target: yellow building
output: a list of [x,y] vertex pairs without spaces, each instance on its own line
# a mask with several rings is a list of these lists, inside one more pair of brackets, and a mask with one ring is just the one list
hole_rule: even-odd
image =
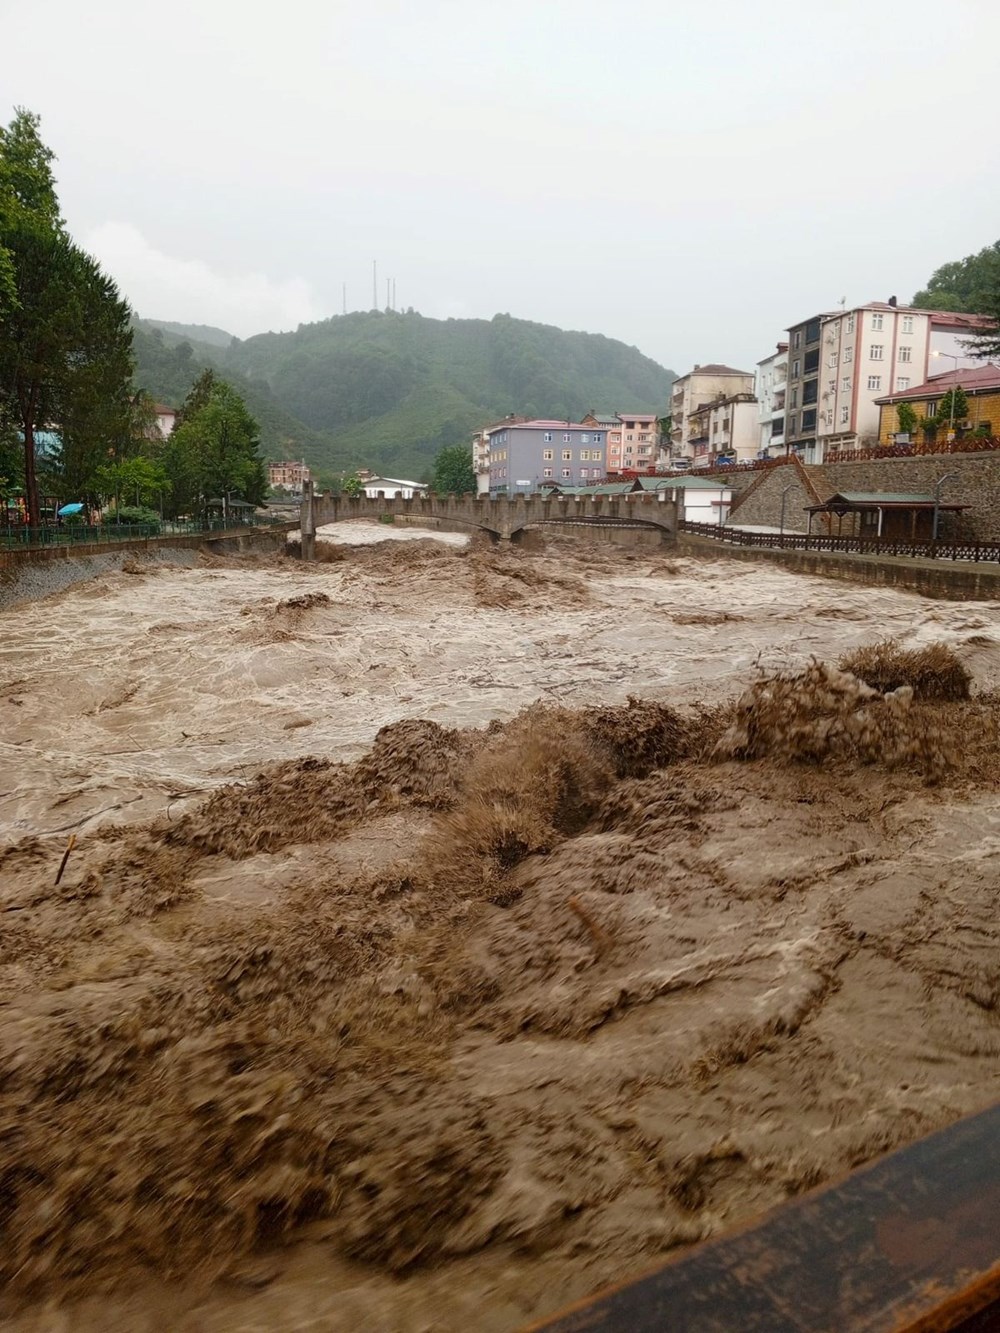
[[[955,437],[979,433],[1000,436],[1000,365],[990,364],[970,369],[961,369],[943,374],[911,389],[876,400],[880,409],[879,444],[892,445],[900,429],[898,419],[898,405],[908,402],[915,410],[918,419],[937,416],[942,397],[957,385],[966,395],[968,406],[965,417],[955,422]],[[937,439],[947,440],[948,425],[946,421],[937,431]],[[923,432],[918,428],[917,440],[923,439]]]

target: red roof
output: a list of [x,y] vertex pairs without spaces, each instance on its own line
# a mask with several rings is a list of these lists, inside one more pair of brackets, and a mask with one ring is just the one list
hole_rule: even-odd
[[1000,388],[1000,365],[990,364],[970,369],[960,369],[949,371],[913,388],[876,399],[878,404],[887,404],[909,399],[925,399],[939,397],[950,388],[957,386],[969,393],[979,393]]

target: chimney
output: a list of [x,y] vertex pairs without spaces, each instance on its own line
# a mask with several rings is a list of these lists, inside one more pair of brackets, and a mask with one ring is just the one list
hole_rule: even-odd
[[696,371],[700,370],[700,365],[699,363],[695,363],[694,367],[694,371]]
[[897,296],[893,295],[889,297],[888,302],[889,305],[894,308],[897,306]]

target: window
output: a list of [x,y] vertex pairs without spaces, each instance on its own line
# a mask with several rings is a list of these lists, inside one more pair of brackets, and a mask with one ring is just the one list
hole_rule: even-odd
[[568,432],[564,432],[562,438],[564,443],[568,443],[572,441],[572,435]]
[[718,434],[719,429],[719,425],[718,421],[715,421],[712,426],[712,434],[714,435]]
[[551,478],[553,475],[553,468],[543,468],[543,476],[546,478]]
[[836,379],[829,379],[827,386],[827,396],[835,394],[836,390]]
[[793,336],[793,349],[798,350],[801,346],[801,331],[796,331]]
[[544,449],[543,452],[543,461],[552,461],[553,457],[553,449]]
[[585,445],[589,444],[590,438],[589,433],[581,433],[580,438],[580,443]]
[[791,390],[789,406],[795,409],[798,405],[798,399],[799,391],[797,387],[795,387]]
[[910,378],[908,377],[898,376],[896,382],[897,391],[907,390],[910,386]]
[[799,378],[801,371],[801,363],[799,359],[795,359],[792,364],[792,374],[793,378]]
[[805,329],[805,341],[807,346],[820,340],[820,321],[818,318],[808,322]]
[[883,313],[875,313],[872,315],[871,326],[873,331],[881,331],[883,328]]
[[912,347],[908,346],[900,346],[898,353],[898,359],[900,363],[910,363],[912,360]]
[[787,418],[788,424],[788,434],[797,434],[797,417],[793,414]]
[[543,435],[543,441],[547,443],[551,443],[553,438],[552,433],[547,431]]
[[868,375],[867,386],[869,391],[877,391],[881,390],[882,382],[882,377],[879,375]]
[[802,415],[802,432],[813,431],[816,427],[816,410],[813,409],[808,411],[804,411]]
[[841,387],[842,392],[849,392],[851,387],[851,382],[850,377],[842,377]]
[[846,333],[851,334],[854,332],[855,318],[853,311],[847,318]]
[[806,382],[803,388],[803,392],[802,401],[803,405],[807,405],[816,404],[818,397],[818,380],[812,380]]
[[853,357],[853,347],[846,347],[844,354],[844,364],[851,364]]
[[572,460],[572,450],[564,449],[561,455],[562,461],[566,462]]
[[914,323],[913,316],[906,315],[902,317],[902,332],[905,334],[914,332]]
[[828,368],[836,368],[838,361],[838,357],[836,353],[830,353],[828,360]]
[[580,475],[581,479],[589,479],[589,469],[585,468],[580,468]]
[[804,370],[806,374],[817,371],[819,364],[819,348],[806,352],[804,360]]
[[571,469],[567,468],[563,468],[561,471],[561,475],[563,479],[569,479],[571,476]]
[[937,415],[938,407],[938,402],[935,400],[927,402],[926,407],[925,414],[928,418],[932,418]]
[[849,422],[849,409],[846,405],[841,407],[840,412],[840,424],[845,425]]
[[630,442],[634,440],[634,435],[632,434],[627,434],[625,438],[626,438],[626,440]]
[[728,431],[730,426],[730,419],[727,417],[723,417],[722,427],[724,431]]
[[647,445],[637,447],[639,455],[649,455],[651,451],[651,447]]
[[878,344],[871,344],[869,350],[869,359],[874,360],[883,360],[884,345]]
[[599,463],[602,459],[602,455],[600,450],[596,450],[591,452],[591,460]]
[[602,441],[602,434],[600,432],[593,434],[593,440],[595,444],[600,444]]

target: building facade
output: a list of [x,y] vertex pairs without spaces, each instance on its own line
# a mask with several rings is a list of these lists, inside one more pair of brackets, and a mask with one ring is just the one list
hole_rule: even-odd
[[475,474],[478,494],[485,494],[490,491],[489,440],[491,432],[510,425],[524,422],[528,418],[510,414],[504,418],[474,432],[472,440],[473,468]]
[[755,379],[755,394],[757,401],[758,456],[763,458],[784,450],[785,393],[787,385],[788,359],[788,342],[779,342],[774,353],[759,362]]
[[165,439],[169,437],[175,427],[177,414],[177,410],[163,404],[157,403],[154,408],[156,421],[156,428],[161,439]]
[[305,461],[294,461],[281,460],[268,462],[267,467],[268,484],[271,488],[285,490],[291,492],[301,492],[305,481],[311,480],[311,472]]
[[[936,417],[943,397],[954,387],[960,387],[966,395],[967,411],[961,419],[955,418],[954,427],[956,437],[971,434],[1000,435],[1000,365],[979,363],[975,368],[947,372],[921,384],[879,399],[877,405],[879,411],[878,438],[880,444],[892,444],[899,430],[898,405],[907,403],[914,408],[919,419]],[[936,432],[938,438],[947,438],[950,422]]]
[[396,479],[360,472],[359,477],[362,481],[364,493],[368,498],[377,499],[380,493],[387,499],[410,499],[417,495],[421,495],[429,490],[426,484],[404,479]]
[[488,432],[489,493],[493,495],[526,494],[541,490],[546,485],[578,485],[602,479],[606,470],[606,430],[588,424],[536,419],[517,423],[502,422]]
[[605,469],[607,475],[613,475],[621,470],[621,421],[617,413],[596,413],[592,411],[581,417],[581,424],[603,433],[605,437],[606,460]]
[[720,461],[743,462],[754,460],[757,452],[758,432],[757,422],[758,410],[757,400],[752,392],[748,392],[719,398],[698,408],[691,416],[691,442],[694,449],[693,468],[707,467]]
[[786,447],[801,454],[807,462],[821,462],[827,451],[857,448],[876,443],[879,430],[879,397],[904,392],[934,375],[934,365],[940,365],[940,373],[976,364],[962,342],[983,323],[982,317],[898,306],[893,297],[887,302],[873,302],[847,310],[819,314],[790,327],[784,434]]
[[672,388],[670,408],[671,423],[670,453],[673,458],[694,459],[693,432],[702,428],[702,422],[694,416],[703,406],[715,400],[754,392],[754,374],[716,363],[705,365],[696,365],[691,372],[675,381]]

